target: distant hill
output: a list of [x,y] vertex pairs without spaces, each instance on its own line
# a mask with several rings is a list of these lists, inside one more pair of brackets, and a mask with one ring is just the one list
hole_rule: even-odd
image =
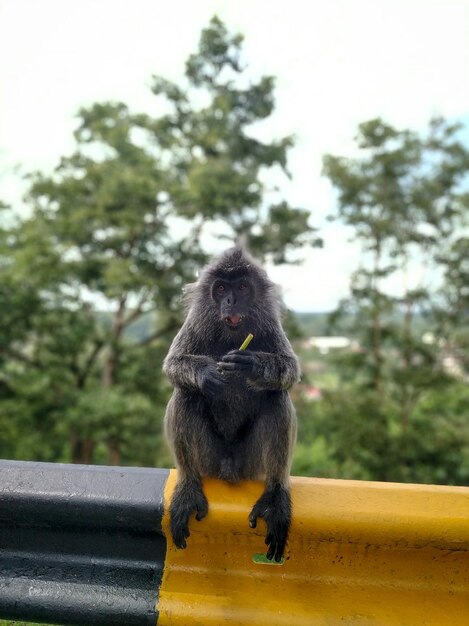
[[305,336],[323,336],[329,334],[327,327],[328,325],[328,319],[329,313],[319,312],[292,312],[301,330]]
[[[344,335],[353,338],[353,334],[349,329],[352,315],[344,315],[343,319],[334,328],[333,333],[329,327],[329,319],[330,313],[326,312],[296,312],[292,311],[291,313],[300,330],[305,337],[317,336]],[[154,314],[148,313],[129,326],[124,335],[131,341],[141,341],[148,337],[152,332],[154,327]],[[419,336],[429,329],[428,323],[424,317],[417,314],[414,319],[414,329]],[[100,310],[97,314],[99,320],[104,327],[110,327],[111,322],[109,313]],[[399,323],[402,320],[394,320]]]
[[[343,317],[335,322],[333,331],[331,330],[329,322],[330,312],[323,312],[319,313],[311,312],[293,312],[294,317],[305,336],[319,336],[342,335],[352,338],[357,338],[355,333],[350,330],[350,326],[353,326],[353,315],[344,313]],[[432,329],[427,318],[420,314],[416,313],[413,319],[413,331],[418,336],[422,335],[427,331]],[[401,326],[403,319],[403,314],[398,313],[384,321]]]

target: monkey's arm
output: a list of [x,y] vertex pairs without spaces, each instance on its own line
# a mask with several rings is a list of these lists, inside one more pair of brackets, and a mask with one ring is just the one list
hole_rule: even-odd
[[297,358],[294,354],[279,354],[262,352],[252,353],[253,357],[254,367],[247,377],[248,386],[254,389],[263,390],[287,390],[300,379],[300,370]]
[[217,396],[225,386],[226,382],[222,377],[217,369],[215,360],[207,355],[197,354],[190,353],[196,349],[189,340],[189,334],[183,326],[173,342],[163,365],[163,370],[173,385],[201,391],[205,395],[211,397]]

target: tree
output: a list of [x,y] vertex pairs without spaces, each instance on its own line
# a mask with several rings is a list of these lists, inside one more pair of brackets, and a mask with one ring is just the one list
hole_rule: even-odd
[[[172,110],[157,120],[142,115],[135,118],[141,126],[152,133],[174,175],[171,186],[166,191],[178,215],[194,221],[193,240],[198,243],[205,225],[222,220],[226,228],[219,235],[230,240],[242,238],[246,240],[251,250],[259,256],[267,256],[280,263],[287,261],[289,251],[311,243],[319,245],[320,241],[312,236],[308,211],[292,207],[282,198],[269,202],[274,194],[262,181],[262,171],[276,166],[287,176],[287,153],[294,143],[291,136],[267,143],[256,139],[253,132],[258,124],[271,115],[274,109],[274,77],[266,76],[249,84],[243,76],[245,68],[241,58],[242,35],[231,35],[219,18],[214,17],[202,33],[198,52],[190,56],[186,64],[186,84],[181,87],[160,77],[154,77],[152,90],[155,95],[164,97]],[[192,102],[206,102],[205,106],[195,108]]]
[[[357,143],[364,156],[357,159],[348,159],[328,155],[324,159],[324,171],[339,191],[337,217],[354,229],[356,239],[362,243],[364,256],[370,263],[354,273],[351,285],[351,297],[344,305],[352,308],[360,318],[360,324],[369,337],[361,336],[370,360],[363,364],[369,368],[370,382],[378,394],[382,391],[384,362],[383,345],[397,339],[400,352],[400,365],[395,376],[401,377],[400,384],[405,412],[412,399],[407,397],[414,359],[425,360],[429,355],[413,335],[413,318],[416,307],[423,307],[429,296],[423,287],[410,288],[408,274],[409,260],[416,257],[426,261],[434,257],[443,237],[447,237],[464,209],[464,202],[459,186],[466,178],[469,161],[469,152],[458,139],[459,126],[450,124],[441,119],[431,121],[428,136],[423,138],[410,130],[399,131],[377,119],[360,125]],[[392,297],[386,290],[386,280],[398,271],[402,276],[403,292],[400,298]],[[394,316],[397,312],[402,314],[402,323],[396,325]]]
[[[47,412],[62,421],[55,431],[67,434],[69,454],[74,461],[89,462],[97,459],[117,463],[139,458],[132,444],[137,432],[154,434],[155,413],[159,415],[168,393],[161,379],[161,357],[179,322],[179,292],[205,260],[204,232],[207,228],[228,240],[246,238],[253,251],[279,263],[289,261],[289,251],[315,242],[307,211],[293,208],[282,198],[271,201],[275,194],[262,183],[262,171],[276,166],[287,174],[287,151],[294,144],[291,136],[267,144],[254,138],[251,128],[274,112],[274,78],[266,77],[247,85],[241,60],[241,35],[231,35],[219,19],[214,17],[201,36],[199,49],[186,64],[186,84],[181,87],[161,78],[154,78],[153,93],[166,99],[169,112],[158,118],[130,112],[125,103],[99,103],[80,111],[75,153],[62,159],[52,176],[32,175],[29,197],[33,215],[18,226],[14,236],[16,258],[29,258],[28,272],[50,256],[51,270],[37,290],[39,311],[33,333],[15,345],[21,347],[14,358],[19,362],[29,353],[28,376],[34,360],[41,363],[40,370],[53,383],[61,381],[65,406]],[[129,328],[151,315],[153,331],[134,341],[128,339]],[[99,317],[94,310],[98,304],[111,314]],[[142,372],[137,364],[146,362],[151,371]],[[151,384],[160,391],[151,393]]]
[[[469,375],[469,237],[463,235],[451,239],[446,249],[441,251],[437,257],[437,261],[443,272],[443,284],[437,295],[436,301],[433,311],[435,318],[435,335],[446,339],[445,349],[450,354],[455,354],[465,375]],[[463,225],[467,228],[467,223]]]
[[[445,370],[441,353],[442,334],[464,317],[465,279],[461,251],[465,246],[460,227],[467,218],[469,152],[459,137],[460,126],[439,119],[433,120],[425,137],[409,130],[399,131],[377,118],[360,125],[357,140],[361,155],[353,160],[329,155],[324,158],[324,171],[338,191],[338,207],[336,217],[352,228],[356,239],[363,245],[362,266],[352,275],[350,295],[333,315],[332,322],[347,314],[352,323],[353,332],[360,340],[361,350],[342,355],[338,362],[343,390],[326,394],[325,424],[322,428],[334,460],[342,468],[349,467],[356,476],[392,480],[427,480],[433,474],[433,480],[461,481],[461,475],[449,468],[454,462],[454,448],[432,450],[438,466],[422,471],[429,459],[427,440],[421,440],[423,415],[429,417],[427,399],[430,389],[434,395],[434,407],[442,408],[445,394],[461,393],[452,376]],[[409,285],[409,265],[414,258],[435,268],[439,263],[444,269],[446,282],[438,300],[434,286]],[[429,328],[439,320],[437,341],[432,344],[424,341],[415,324],[416,313],[426,316]],[[444,442],[461,436],[459,417],[453,413],[447,417],[450,434]],[[403,288],[400,296],[389,292],[389,278],[401,274]],[[465,449],[469,440],[469,432],[466,428],[459,450]],[[347,425],[337,426],[346,413]],[[356,445],[350,453],[351,433]],[[331,423],[335,423],[333,435],[328,431]]]

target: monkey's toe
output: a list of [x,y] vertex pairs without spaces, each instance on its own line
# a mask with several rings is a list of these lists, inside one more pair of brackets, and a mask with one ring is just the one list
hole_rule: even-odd
[[186,540],[190,535],[188,524],[185,520],[176,518],[171,520],[171,524],[170,524],[173,541],[177,548],[181,549],[185,549],[187,546]]
[[249,519],[249,524],[251,528],[256,528],[257,524],[257,518],[259,517],[263,518],[267,515],[269,506],[266,503],[263,495],[256,503],[253,508],[250,514]]
[[173,538],[174,545],[182,550],[188,546],[186,540],[190,535],[189,529],[177,528],[171,528],[171,534]]
[[281,522],[267,534],[265,542],[268,547],[266,557],[270,560],[275,559],[276,562],[280,562],[283,556],[287,542],[288,532],[288,524]]
[[197,496],[196,503],[196,513],[195,517],[197,521],[201,521],[208,513],[208,502],[206,497],[202,492]]

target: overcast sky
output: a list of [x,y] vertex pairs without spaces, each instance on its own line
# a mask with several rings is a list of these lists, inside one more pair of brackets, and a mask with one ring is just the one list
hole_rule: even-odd
[[[147,88],[153,73],[175,80],[181,79],[186,57],[196,49],[201,30],[216,12],[230,28],[245,34],[245,57],[252,75],[272,74],[277,76],[275,116],[263,128],[266,138],[295,133],[298,141],[289,161],[294,180],[277,182],[290,202],[311,210],[313,224],[320,225],[326,248],[307,252],[303,266],[277,268],[272,271],[274,278],[283,285],[287,305],[298,310],[330,310],[347,291],[349,273],[359,262],[359,253],[342,227],[324,222],[335,201],[331,187],[321,175],[321,156],[326,153],[354,155],[353,137],[358,123],[380,115],[394,125],[423,130],[432,114],[469,121],[468,0],[288,0],[171,0],[0,0],[0,197],[17,206],[23,189],[14,167],[20,163],[22,172],[36,170],[51,171],[61,156],[72,151],[77,108],[101,100],[124,100],[132,109],[158,113],[158,104]],[[415,280],[423,279],[423,268],[415,267]]]

